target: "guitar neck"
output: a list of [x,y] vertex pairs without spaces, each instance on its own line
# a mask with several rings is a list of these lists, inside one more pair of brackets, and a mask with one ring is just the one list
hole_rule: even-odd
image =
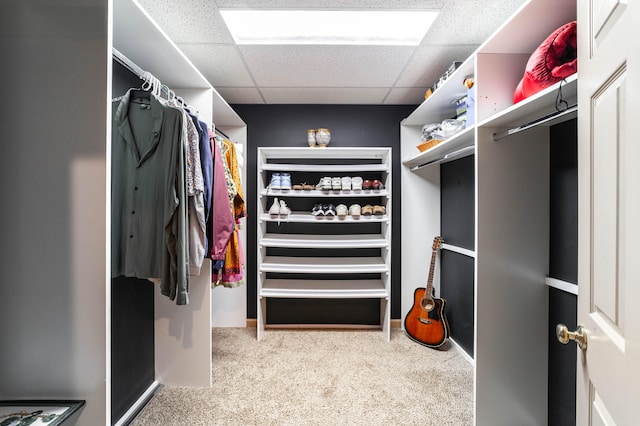
[[432,288],[434,271],[435,267],[436,255],[436,250],[435,248],[432,252],[432,253],[429,272],[427,285],[425,293],[425,297],[430,298],[432,297]]

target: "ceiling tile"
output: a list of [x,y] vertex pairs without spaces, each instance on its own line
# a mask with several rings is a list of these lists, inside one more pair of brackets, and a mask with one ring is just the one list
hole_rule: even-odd
[[441,44],[445,45],[458,44],[474,44],[478,45],[485,41],[525,0],[502,0],[498,1],[476,0],[456,0],[454,1],[446,1],[439,16],[425,37],[422,44]]
[[216,87],[216,89],[222,97],[230,103],[235,104],[264,104],[265,102],[262,96],[257,88],[248,88],[226,87]]
[[341,9],[345,8],[360,9],[377,8],[386,10],[393,9],[423,9],[440,8],[443,2],[442,0],[395,0],[391,7],[388,0],[215,0],[219,8],[253,8],[274,9],[289,8],[293,9],[308,8],[322,8]]
[[261,90],[268,104],[369,104],[376,105],[381,103],[388,91],[386,88],[280,88],[263,88]]
[[183,52],[214,87],[223,86],[234,87],[250,87],[255,85],[242,60],[237,48],[233,45],[203,44],[202,43],[192,44],[181,43],[177,45]]
[[257,84],[261,86],[286,87],[388,87],[395,81],[414,49],[410,47],[400,46],[306,46],[241,46],[240,50]]
[[211,0],[138,0],[141,5],[175,43],[195,43],[200,42],[233,44],[234,41],[216,8],[211,5]]
[[424,90],[435,83],[450,65],[455,61],[464,61],[474,52],[477,46],[473,45],[471,46],[444,46],[422,47],[418,48],[416,52],[405,68],[400,77],[396,83],[395,87],[420,87]]
[[418,105],[422,103],[425,99],[424,95],[426,90],[423,88],[393,88],[389,93],[383,102],[383,104],[394,105]]

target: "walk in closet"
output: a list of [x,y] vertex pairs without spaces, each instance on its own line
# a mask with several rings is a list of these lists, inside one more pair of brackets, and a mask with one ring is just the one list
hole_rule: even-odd
[[[428,242],[440,234],[445,242],[440,254],[439,295],[448,296],[452,341],[466,353],[475,367],[475,424],[546,424],[548,408],[549,287],[550,207],[550,126],[576,117],[577,74],[513,105],[513,94],[531,54],[542,41],[557,28],[576,19],[576,1],[533,0],[526,3],[458,68],[453,75],[401,123],[402,183],[402,236],[405,249],[402,259],[402,314],[411,308],[413,289],[426,281],[425,256]],[[421,141],[423,125],[455,117],[455,101],[465,94],[463,82],[468,76],[475,79],[475,103],[473,125],[432,148],[420,153],[416,147]],[[457,188],[458,198],[452,196],[452,185]]]
[[[162,385],[203,389],[212,385],[212,327],[254,327],[260,344],[270,337],[268,328],[347,328],[379,330],[381,346],[404,334],[399,330],[414,301],[414,290],[427,284],[432,242],[437,235],[445,239],[437,258],[434,284],[437,296],[447,299],[451,344],[473,367],[475,425],[530,425],[571,423],[575,398],[575,350],[557,346],[552,330],[559,321],[575,327],[577,288],[577,73],[515,104],[512,96],[532,52],[554,29],[576,19],[576,0],[529,0],[467,59],[419,106],[403,104],[398,94],[376,104],[328,104],[320,85],[306,104],[269,104],[267,95],[278,91],[277,83],[252,99],[263,87],[248,74],[249,87],[231,88],[255,101],[231,106],[136,0],[81,0],[53,6],[51,0],[24,0],[0,6],[4,66],[3,89],[8,107],[2,154],[2,192],[6,201],[2,231],[7,245],[0,262],[4,274],[0,297],[5,302],[0,312],[0,397],[86,400],[79,425],[127,424]],[[235,288],[216,286],[209,258],[189,281],[189,304],[178,305],[147,279],[111,277],[112,102],[132,87],[142,87],[148,73],[172,91],[235,146],[240,163],[248,219],[235,226],[246,263],[245,280]],[[456,117],[456,102],[468,93],[463,81],[472,77],[475,103],[467,112],[468,127],[426,151],[419,151],[423,125]],[[308,147],[305,130],[322,125],[333,130],[329,147]],[[289,174],[290,189],[271,184],[277,174]],[[355,177],[379,183],[371,190],[352,186]],[[324,178],[340,178],[340,187],[323,187]],[[355,84],[343,91],[355,97],[365,94]],[[242,50],[230,41],[216,48]],[[341,203],[348,207],[345,215],[334,210]],[[177,0],[165,10],[182,7]],[[360,215],[348,208],[358,204]],[[371,216],[361,209],[370,204]],[[352,187],[342,187],[347,176]]]

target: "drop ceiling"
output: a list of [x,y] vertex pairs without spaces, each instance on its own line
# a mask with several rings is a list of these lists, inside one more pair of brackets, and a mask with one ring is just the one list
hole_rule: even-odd
[[[364,0],[272,0],[139,0],[140,4],[218,91],[231,104],[369,104],[373,105],[418,104],[423,101],[426,88],[434,83],[453,61],[463,61],[506,20],[526,0],[400,0],[396,1]],[[219,12],[219,8],[292,9],[306,8],[311,9],[441,9],[439,16],[419,46],[348,46],[302,45],[271,46],[267,45],[236,45]]]

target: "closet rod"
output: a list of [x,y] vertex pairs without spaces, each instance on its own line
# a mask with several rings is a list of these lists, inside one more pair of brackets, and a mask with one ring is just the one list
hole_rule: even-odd
[[115,59],[122,65],[130,71],[135,74],[140,78],[142,78],[145,72],[137,65],[123,54],[114,47],[112,47],[112,54],[114,59]]
[[222,131],[216,128],[215,131],[217,133],[218,133],[223,136],[229,140],[231,140],[231,138]]
[[460,155],[470,150],[474,150],[475,146],[471,145],[447,154],[433,161],[427,162],[410,168],[410,171],[416,171],[423,168],[427,166],[438,164],[451,159]]
[[506,137],[520,132],[528,129],[545,123],[571,113],[577,111],[577,104],[574,105],[564,110],[555,112],[524,124],[518,127],[513,128],[503,132],[493,134],[493,141],[497,141]]

